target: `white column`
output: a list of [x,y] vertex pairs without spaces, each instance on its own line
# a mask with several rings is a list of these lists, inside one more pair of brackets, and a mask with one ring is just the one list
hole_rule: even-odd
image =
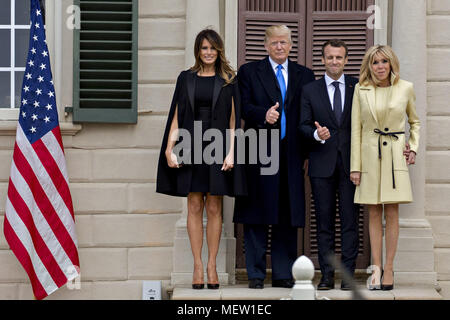
[[193,50],[196,35],[202,30],[207,27],[211,27],[220,34],[220,13],[219,0],[186,0],[186,36],[185,59],[185,67],[187,68],[192,67],[195,61]]
[[374,44],[376,45],[381,44],[379,45],[384,45],[388,44],[388,29],[389,7],[388,0],[375,0],[375,4],[377,12],[375,13],[377,14],[376,19],[380,18],[376,23],[374,33]]
[[[193,66],[195,61],[194,54],[194,46],[196,35],[202,30],[209,26],[220,34],[220,9],[219,0],[186,0],[186,25],[185,48],[185,67],[187,69]],[[193,259],[187,229],[187,200],[183,198],[183,212],[176,224],[176,229],[174,242],[173,265],[173,270],[171,276],[171,283],[173,286],[178,285],[190,285],[192,281],[193,263]],[[231,258],[235,259],[235,241],[231,233],[231,239],[229,230],[223,229],[217,259],[217,268],[220,284],[228,284],[230,280],[229,275],[229,271],[230,267],[227,262]],[[207,280],[206,275],[207,252],[206,233],[206,214],[204,211],[204,217],[203,221],[204,233],[202,256],[205,274],[205,284]],[[230,205],[230,201],[224,201],[224,224],[232,225],[229,220]],[[232,269],[233,274],[232,281],[234,281],[234,269]]]
[[421,121],[420,138],[420,144],[415,165],[410,167],[410,174],[413,191],[414,203],[400,205],[400,236],[397,254],[394,266],[396,283],[419,283],[436,285],[436,274],[434,267],[433,239],[431,226],[425,216],[425,169],[426,137],[427,85],[426,8],[426,0],[404,0],[402,1],[394,1],[393,13],[392,46],[399,58],[401,78],[413,82],[417,99],[416,103],[418,115]]

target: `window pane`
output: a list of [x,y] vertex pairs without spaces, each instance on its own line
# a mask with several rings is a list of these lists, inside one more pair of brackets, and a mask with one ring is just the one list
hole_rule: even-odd
[[0,0],[0,9],[1,7],[0,14],[0,25],[8,25],[12,22],[10,22],[11,12],[10,3],[11,5],[11,0]]
[[10,82],[11,82],[10,77],[10,72],[0,72],[0,108],[9,108],[11,107],[10,94],[10,87],[11,89]]
[[26,65],[26,61],[28,53],[29,39],[29,30],[22,30],[16,29],[15,32],[15,63],[16,67],[25,67]]
[[30,23],[30,2],[32,1],[26,0],[16,0],[15,3],[15,24],[18,25],[29,25]]
[[10,67],[11,63],[10,49],[11,45],[10,40],[10,35],[11,31],[8,29],[4,30],[0,30],[0,42],[2,45],[2,47],[0,51],[0,67]]
[[21,95],[23,90],[22,85],[24,74],[24,72],[22,71],[16,71],[15,74],[15,106],[16,108],[20,108],[21,99]]

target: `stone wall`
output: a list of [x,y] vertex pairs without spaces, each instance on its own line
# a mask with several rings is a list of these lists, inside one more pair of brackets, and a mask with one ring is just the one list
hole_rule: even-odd
[[[52,295],[48,299],[142,299],[142,280],[163,280],[163,298],[167,298],[164,290],[170,283],[175,225],[182,211],[182,199],[155,194],[156,171],[159,149],[166,118],[177,76],[184,67],[185,25],[185,0],[139,0],[139,115],[137,125],[83,124],[81,130],[74,136],[64,136],[70,184],[75,211],[81,269],[81,290],[69,290],[64,287]],[[32,291],[26,274],[6,243],[2,232],[0,239],[0,299],[33,299]],[[14,137],[0,134],[0,227],[3,231],[4,210]],[[63,43],[63,65],[72,68],[71,43]],[[64,96],[63,101],[71,101],[71,85],[67,84],[61,92]]]
[[428,83],[427,89],[428,93],[427,134],[427,153],[426,158],[427,168],[426,175],[427,179],[426,188],[426,215],[432,226],[434,239],[435,253],[435,267],[439,285],[442,289],[441,294],[446,299],[450,299],[450,172],[449,168],[450,160],[450,35],[450,0],[428,0],[427,25],[428,71],[427,77]]

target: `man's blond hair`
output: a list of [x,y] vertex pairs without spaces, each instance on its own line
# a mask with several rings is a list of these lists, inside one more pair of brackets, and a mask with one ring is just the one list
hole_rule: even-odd
[[268,27],[265,31],[265,40],[264,38],[265,43],[268,43],[269,39],[270,38],[276,36],[287,36],[289,40],[290,43],[292,43],[291,34],[291,30],[285,25],[275,25]]

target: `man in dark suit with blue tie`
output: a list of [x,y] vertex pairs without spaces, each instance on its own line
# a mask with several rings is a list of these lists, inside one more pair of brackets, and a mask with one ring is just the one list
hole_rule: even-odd
[[[358,206],[354,204],[354,197],[355,187],[350,180],[349,165],[350,161],[351,115],[353,92],[358,79],[344,75],[344,68],[348,60],[348,49],[345,43],[335,38],[325,43],[322,48],[322,61],[325,66],[326,72],[324,77],[309,84],[303,88],[301,107],[300,131],[312,144],[309,155],[309,165],[308,172],[310,179],[316,212],[319,260],[322,277],[318,286],[318,290],[328,290],[334,288],[334,268],[328,257],[334,256],[335,241],[336,194],[338,194],[341,231],[342,265],[350,275],[354,274],[356,260],[358,253]],[[350,290],[350,284],[345,281],[341,281],[341,290]]]
[[[238,78],[242,101],[242,117],[245,121],[245,130],[256,130],[258,142],[254,144],[260,149],[262,142],[267,150],[276,152],[275,156],[280,168],[271,174],[263,174],[268,165],[259,157],[256,164],[246,164],[248,197],[236,197],[235,206],[234,223],[244,223],[244,237],[246,265],[249,281],[249,288],[263,289],[266,272],[266,254],[268,238],[268,226],[272,225],[271,242],[272,287],[293,287],[292,266],[297,257],[297,228],[304,227],[305,214],[304,183],[304,174],[303,165],[307,151],[298,129],[298,122],[300,118],[300,104],[302,87],[315,79],[311,70],[287,59],[292,46],[291,32],[285,25],[269,27],[266,31],[265,46],[269,56],[262,60],[243,64],[238,73]],[[276,136],[276,142],[279,147],[279,153],[272,149],[271,141]],[[267,132],[267,140],[262,139]]]

